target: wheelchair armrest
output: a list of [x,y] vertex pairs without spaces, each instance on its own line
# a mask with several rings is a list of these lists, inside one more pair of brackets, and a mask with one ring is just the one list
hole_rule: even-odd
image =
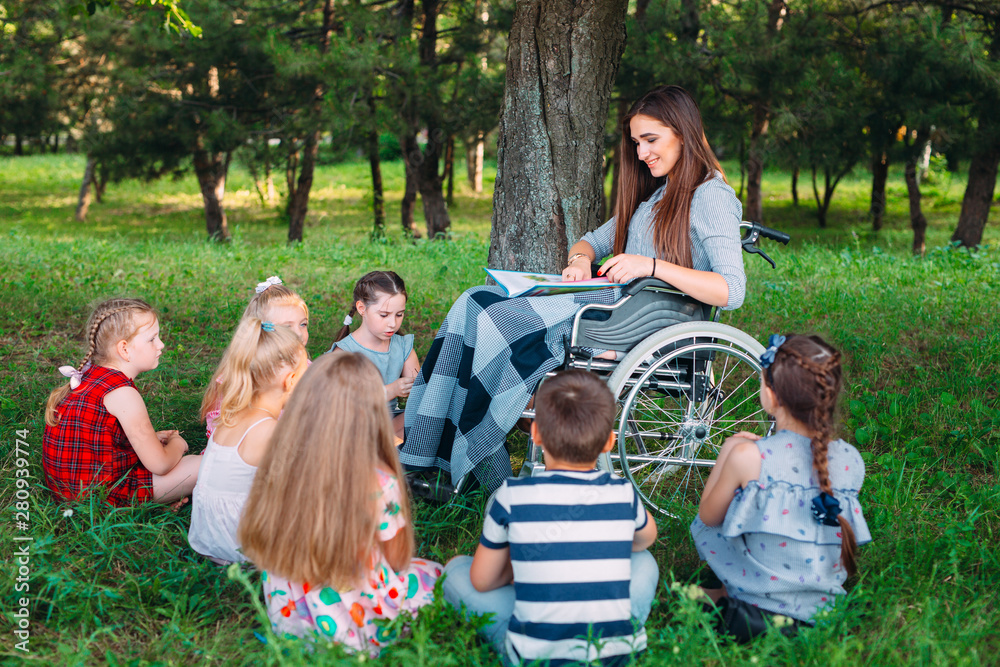
[[631,296],[648,287],[653,287],[678,291],[675,287],[659,279],[647,276],[635,279],[622,288],[622,294]]

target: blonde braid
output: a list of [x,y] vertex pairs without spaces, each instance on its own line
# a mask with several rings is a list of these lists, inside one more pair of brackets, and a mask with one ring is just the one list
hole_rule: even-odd
[[[95,307],[89,319],[89,325],[87,333],[88,349],[77,370],[83,372],[87,365],[93,361],[96,355],[99,359],[107,351],[98,349],[98,334],[103,323],[109,318],[121,313],[134,311],[151,313],[155,318],[155,312],[149,304],[138,299],[116,298],[102,302]],[[46,404],[45,417],[46,424],[51,427],[55,427],[59,422],[58,406],[69,394],[72,389],[69,382],[51,392]],[[119,326],[114,333],[129,341],[139,328],[135,327],[129,333],[124,326]]]

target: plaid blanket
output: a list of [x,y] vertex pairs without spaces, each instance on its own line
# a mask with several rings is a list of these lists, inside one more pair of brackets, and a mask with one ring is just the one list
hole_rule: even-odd
[[472,471],[486,490],[492,494],[512,472],[504,442],[545,373],[560,367],[565,357],[565,341],[569,336],[574,315],[586,303],[612,303],[620,297],[620,289],[611,289],[578,294],[508,299],[499,287],[475,287],[463,293],[453,305],[437,333],[408,398],[405,413],[405,440],[399,459],[410,469],[440,468],[450,473],[453,484]]

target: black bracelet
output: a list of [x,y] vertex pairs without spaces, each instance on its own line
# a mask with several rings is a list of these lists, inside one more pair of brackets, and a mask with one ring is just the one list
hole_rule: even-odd
[[656,259],[657,258],[653,257],[653,267],[651,275],[651,277],[655,277],[655,273]]

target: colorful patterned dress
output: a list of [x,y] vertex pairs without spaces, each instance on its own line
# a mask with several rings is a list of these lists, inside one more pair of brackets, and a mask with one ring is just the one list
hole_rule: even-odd
[[[365,650],[373,657],[377,657],[381,649],[396,638],[396,630],[386,628],[379,620],[391,621],[405,611],[415,616],[419,608],[432,602],[434,586],[442,571],[440,563],[412,558],[408,568],[399,572],[394,571],[378,548],[372,554],[368,579],[361,588],[340,592],[330,587],[314,587],[307,583],[294,583],[265,571],[263,575],[263,587],[268,613],[274,632],[279,635],[325,640],[338,643],[353,651]],[[378,470],[378,478],[381,489],[378,535],[378,541],[387,542],[404,526],[397,479],[389,474]]]

